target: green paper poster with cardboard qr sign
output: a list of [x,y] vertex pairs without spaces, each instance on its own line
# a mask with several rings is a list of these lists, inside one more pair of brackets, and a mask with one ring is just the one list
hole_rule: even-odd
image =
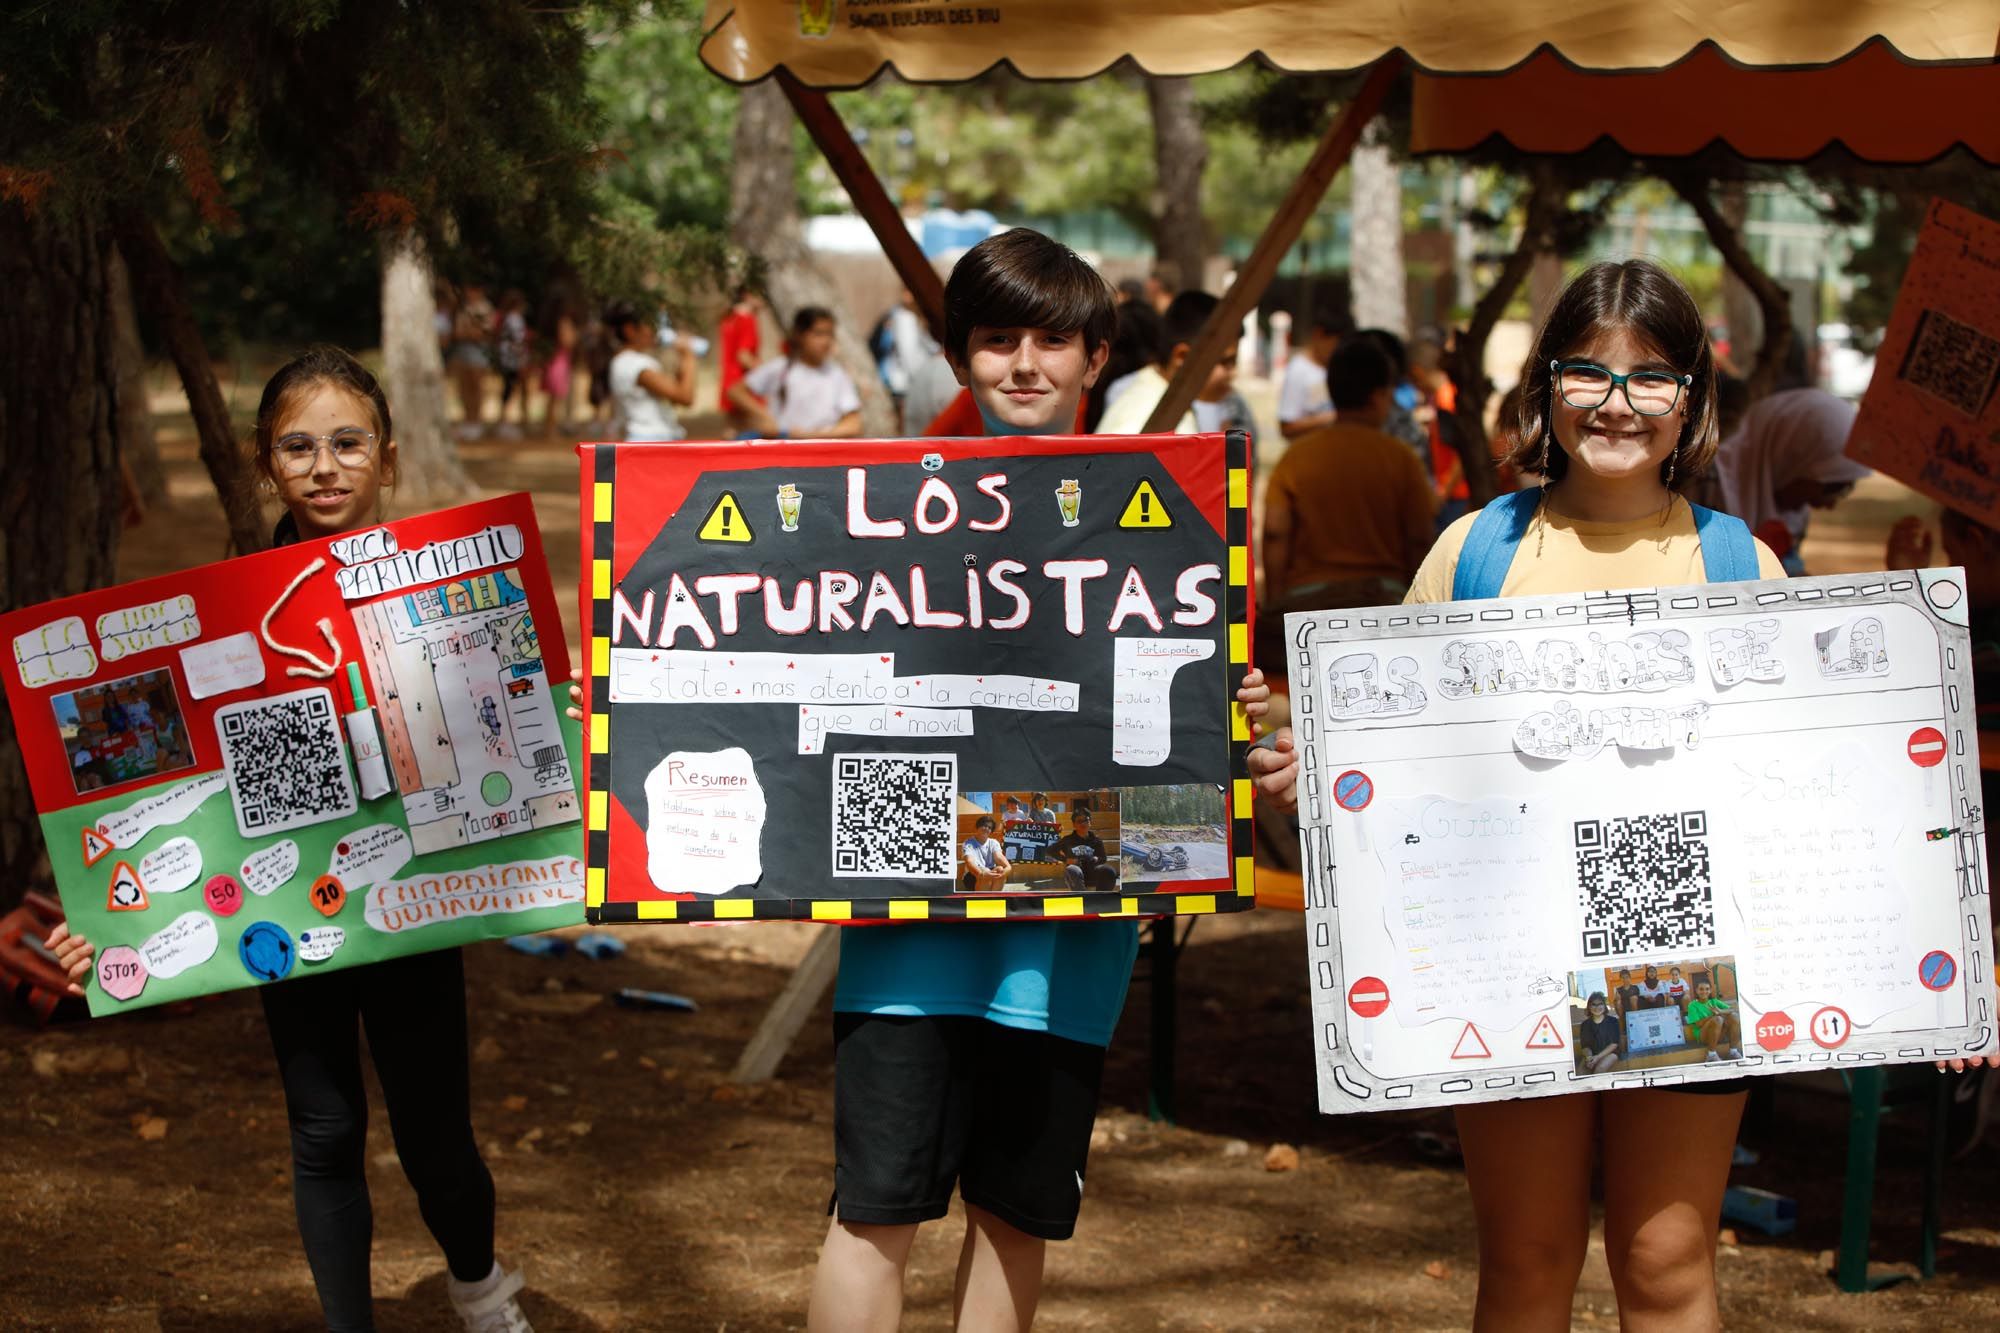
[[68,923],[97,947],[88,1002],[96,1015],[582,921],[582,811],[576,790],[581,728],[564,714],[558,684],[570,663],[530,501],[513,495],[10,612],[0,619],[8,697]]

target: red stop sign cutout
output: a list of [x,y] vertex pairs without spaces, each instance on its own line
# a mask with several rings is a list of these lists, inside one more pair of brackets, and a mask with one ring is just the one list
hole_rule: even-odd
[[1377,1017],[1386,1012],[1389,1004],[1389,992],[1385,982],[1376,977],[1365,976],[1356,981],[1350,988],[1347,998],[1349,1005],[1358,1016],[1365,1018]]
[[1930,768],[1942,763],[1946,755],[1946,742],[1943,733],[1935,727],[1924,727],[1916,730],[1910,736],[1907,745],[1907,755],[1912,763],[1922,768]]
[[1791,1018],[1783,1010],[1767,1012],[1761,1016],[1755,1030],[1755,1041],[1763,1050],[1776,1052],[1791,1046],[1796,1034],[1796,1028]]

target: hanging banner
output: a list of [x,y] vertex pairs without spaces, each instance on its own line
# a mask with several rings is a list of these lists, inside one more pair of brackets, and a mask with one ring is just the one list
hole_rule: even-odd
[[1865,1062],[1919,1062],[1996,1052],[1991,914],[1962,570],[1942,569],[1289,615],[1285,626],[1298,738],[1309,959],[1320,1108],[1328,1113],[1446,1105],[1621,1087],[1663,1086]]
[[1248,735],[1233,694],[1248,664],[1247,445],[1242,435],[583,446],[585,623],[591,627],[588,901],[592,921],[816,918],[834,920],[1092,916],[1237,910],[1254,902],[1242,753]]
[[0,618],[0,637],[13,651],[6,689],[67,920],[98,947],[91,1011],[97,1014],[581,921],[580,734],[556,694],[569,660],[529,497],[512,495],[17,610]]

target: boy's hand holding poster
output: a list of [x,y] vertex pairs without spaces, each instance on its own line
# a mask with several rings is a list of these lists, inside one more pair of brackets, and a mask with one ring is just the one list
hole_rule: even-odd
[[1042,918],[1231,910],[1251,905],[1247,796],[1231,792],[1248,736],[1232,698],[1246,667],[1245,445],[1241,437],[1186,436],[584,446],[586,621],[591,627],[588,894],[591,920]]
[[31,607],[0,617],[0,639],[11,648],[8,697],[69,925],[96,945],[95,1014],[580,920],[578,733],[553,694],[545,661],[568,662],[533,510],[526,496],[514,495]]
[[1941,200],[1934,199],[1901,284],[1894,311],[1877,354],[1875,373],[1848,440],[1848,454],[1988,526],[2000,527],[2000,372],[2000,224]]
[[1788,1072],[1823,1064],[1924,1061],[1997,1050],[1989,902],[1962,572],[1942,569],[1290,615],[1286,629],[1303,772],[1300,786],[1321,1109],[1332,1113]]

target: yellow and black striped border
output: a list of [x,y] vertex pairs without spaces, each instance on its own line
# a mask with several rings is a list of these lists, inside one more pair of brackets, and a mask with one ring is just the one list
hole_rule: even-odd
[[1227,499],[1225,526],[1228,560],[1225,612],[1229,638],[1229,703],[1230,795],[1232,878],[1237,901],[1231,909],[1252,907],[1255,899],[1252,792],[1246,757],[1252,739],[1244,709],[1234,698],[1235,689],[1250,665],[1250,629],[1251,557],[1249,539],[1250,442],[1247,432],[1231,431],[1226,435]]
[[610,717],[608,687],[612,619],[613,491],[616,462],[616,448],[600,443],[589,450],[591,470],[588,569],[591,593],[589,621],[585,629],[590,643],[585,685],[588,692],[586,866],[586,917],[592,923],[621,918],[606,909],[606,878],[609,859],[608,811],[611,788],[609,742]]
[[617,446],[591,445],[590,540],[587,563],[591,584],[587,686],[590,704],[587,770],[586,915],[590,923],[804,920],[828,921],[1049,920],[1207,914],[1248,910],[1255,906],[1250,783],[1246,757],[1251,739],[1246,718],[1233,693],[1250,663],[1249,437],[1233,430],[1226,435],[1227,502],[1225,525],[1228,559],[1224,608],[1228,642],[1231,891],[1217,892],[1208,880],[1201,891],[1059,895],[1009,893],[1005,895],[850,899],[735,897],[629,902],[606,902],[610,776],[608,675],[610,657],[614,487]]

